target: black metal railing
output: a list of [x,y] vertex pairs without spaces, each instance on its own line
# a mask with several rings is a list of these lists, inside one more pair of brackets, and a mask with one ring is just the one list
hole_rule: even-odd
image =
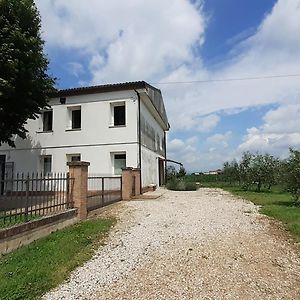
[[68,173],[60,173],[42,174],[38,173],[26,174],[22,173],[8,178],[8,176],[3,176],[0,179],[0,228],[19,223],[25,222],[42,216],[51,214],[55,212],[66,210],[73,207],[72,198],[73,183],[74,179],[69,177]]
[[102,176],[88,175],[88,182],[87,207],[88,211],[99,208],[104,206],[122,200],[122,180],[121,176],[111,177],[113,176]]

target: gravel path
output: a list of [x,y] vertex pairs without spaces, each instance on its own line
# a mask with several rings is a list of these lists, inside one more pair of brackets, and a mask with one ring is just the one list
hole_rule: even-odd
[[45,299],[186,299],[300,299],[300,254],[281,236],[267,218],[260,215],[254,205],[237,198],[219,189],[201,189],[196,192],[167,192],[157,200],[134,201],[121,203],[108,210],[109,214],[117,215],[120,220],[114,229],[106,245],[101,248],[90,261],[72,273],[70,280],[44,296]]

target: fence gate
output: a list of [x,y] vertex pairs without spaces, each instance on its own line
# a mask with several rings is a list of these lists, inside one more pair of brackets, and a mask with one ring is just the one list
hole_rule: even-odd
[[90,176],[88,178],[88,183],[87,206],[87,210],[90,211],[121,200],[122,198],[122,179],[120,176],[116,177]]

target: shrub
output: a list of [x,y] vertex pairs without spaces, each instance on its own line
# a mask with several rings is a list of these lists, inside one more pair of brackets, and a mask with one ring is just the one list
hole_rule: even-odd
[[197,190],[197,184],[194,182],[187,182],[182,179],[178,179],[174,178],[169,181],[168,182],[166,186],[169,190],[180,191],[193,191]]

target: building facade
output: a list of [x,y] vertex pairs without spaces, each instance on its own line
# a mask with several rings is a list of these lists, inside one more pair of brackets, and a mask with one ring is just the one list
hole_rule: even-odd
[[71,161],[81,160],[90,162],[90,173],[104,175],[120,175],[123,167],[141,168],[141,183],[143,188],[153,184],[164,184],[165,175],[164,164],[166,157],[166,132],[170,129],[161,93],[158,89],[143,81],[134,82],[60,90],[53,94],[49,102],[50,107],[42,112],[37,120],[28,120],[26,127],[28,131],[28,137],[24,140],[17,137],[15,141],[16,148],[12,148],[5,144],[1,145],[0,152],[1,169],[2,175],[10,169],[10,173],[23,172],[67,172],[66,162]]

